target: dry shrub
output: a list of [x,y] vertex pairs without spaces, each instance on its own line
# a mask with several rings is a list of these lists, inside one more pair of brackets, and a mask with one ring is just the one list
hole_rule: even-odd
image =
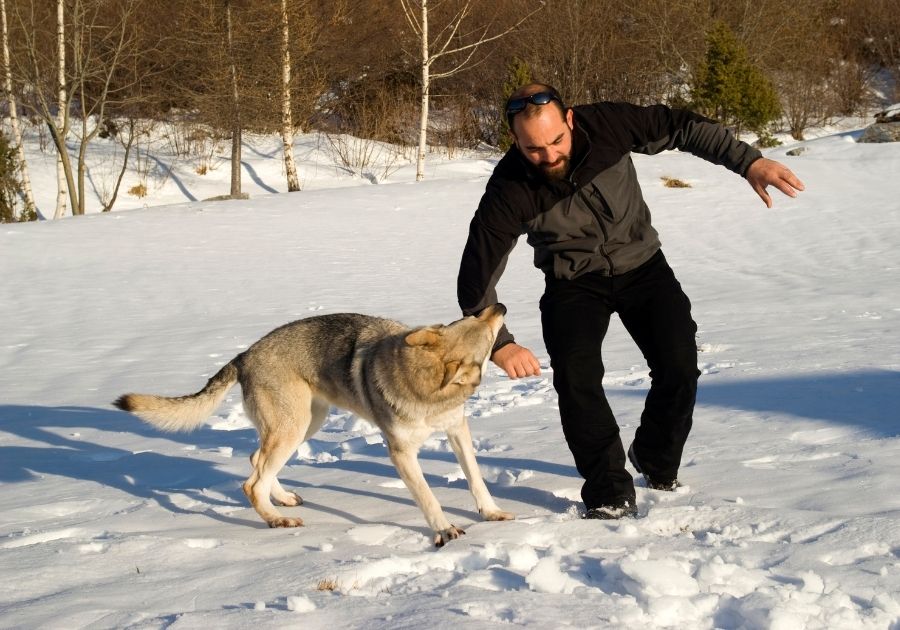
[[128,194],[141,198],[147,196],[148,192],[147,187],[143,184],[138,184],[128,189]]
[[321,580],[317,583],[316,590],[321,591],[328,591],[333,592],[338,588],[338,584],[335,578],[326,578]]
[[690,184],[680,179],[667,176],[661,177],[665,187],[672,188],[689,188],[692,186]]

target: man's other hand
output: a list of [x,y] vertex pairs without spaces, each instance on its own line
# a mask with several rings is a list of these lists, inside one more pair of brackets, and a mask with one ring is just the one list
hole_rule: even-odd
[[530,376],[538,376],[541,374],[539,362],[535,356],[529,349],[514,343],[510,343],[503,346],[493,353],[491,360],[497,365],[505,371],[510,378],[515,379]]
[[790,197],[796,197],[799,191],[804,191],[804,185],[792,171],[779,162],[765,158],[760,158],[752,163],[745,175],[751,186],[764,202],[768,208],[772,208],[772,199],[766,190],[767,186],[771,185]]

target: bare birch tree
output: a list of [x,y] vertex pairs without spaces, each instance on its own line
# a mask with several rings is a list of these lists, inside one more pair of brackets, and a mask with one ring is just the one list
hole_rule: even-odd
[[[99,133],[111,106],[121,108],[135,98],[135,86],[149,74],[134,68],[143,51],[137,49],[135,41],[135,17],[143,0],[76,0],[66,4],[61,0],[57,3],[55,51],[52,62],[46,50],[48,42],[41,38],[41,30],[47,23],[40,4],[31,0],[17,3],[17,26],[22,48],[17,67],[23,87],[31,97],[35,115],[46,125],[57,151],[57,203],[54,219],[63,216],[69,204],[73,215],[83,215],[86,210],[87,155],[89,144]],[[79,121],[74,165],[67,144],[75,117]],[[52,88],[48,77],[51,67],[57,71]],[[55,102],[50,96],[55,91]]]
[[231,86],[232,126],[231,177],[230,196],[235,199],[242,198],[241,183],[242,122],[241,117],[241,101],[238,80],[237,64],[234,43],[234,26],[232,20],[232,5],[231,0],[225,0],[224,5],[227,51],[226,50]]
[[[101,130],[111,103],[120,104],[129,97],[116,98],[119,92],[128,92],[136,77],[122,77],[120,71],[127,58],[136,54],[134,47],[133,17],[140,4],[134,0],[123,0],[119,14],[106,24],[101,23],[101,12],[109,12],[109,7],[99,2],[89,3],[77,0],[74,6],[72,42],[73,97],[77,97],[77,107],[80,120],[80,133],[77,157],[77,196],[72,196],[73,214],[84,215],[86,208],[85,179],[87,167],[86,162],[88,146]],[[126,163],[130,152],[125,152]]]
[[[427,146],[427,132],[431,86],[434,81],[455,75],[474,64],[474,56],[480,46],[498,39],[510,33],[543,7],[543,2],[507,29],[499,33],[489,36],[491,24],[480,27],[471,32],[463,32],[462,29],[472,11],[471,0],[467,0],[439,31],[432,42],[429,35],[429,0],[400,0],[407,21],[417,38],[420,45],[419,61],[421,71],[420,116],[418,140],[416,182],[424,179],[424,163]],[[434,71],[433,66],[445,57],[455,60],[447,68]]]
[[9,44],[9,32],[7,19],[6,0],[0,0],[0,19],[2,19],[2,40],[4,71],[4,91],[8,104],[10,121],[16,146],[16,152],[24,197],[26,216],[32,217],[36,216],[36,209],[25,155],[21,130],[19,124],[17,110],[17,104],[12,84],[12,75]]
[[67,190],[73,190],[71,170],[66,144],[69,127],[69,120],[68,101],[66,91],[65,18],[65,11],[64,0],[57,0],[57,114],[58,118],[55,127],[51,126],[51,132],[58,152],[57,163],[57,202],[54,219],[60,218],[65,214]]
[[282,120],[281,131],[283,147],[283,156],[288,188],[289,192],[297,191],[301,189],[294,158],[293,149],[294,126],[292,116],[291,81],[291,66],[289,18],[287,0],[281,0],[282,52]]

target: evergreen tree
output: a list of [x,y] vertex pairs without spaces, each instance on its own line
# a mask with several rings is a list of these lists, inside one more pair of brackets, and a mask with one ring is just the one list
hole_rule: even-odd
[[22,193],[22,188],[18,176],[19,167],[17,153],[14,146],[10,143],[5,133],[0,132],[0,223],[36,220],[36,214],[32,211],[25,209],[19,215],[17,211]]
[[726,24],[720,21],[715,23],[707,36],[707,47],[706,54],[694,77],[692,97],[694,107],[709,116],[725,124],[734,126],[738,135],[743,126],[762,135],[766,133],[767,126],[781,115],[781,108],[777,94],[772,84],[758,68],[749,59],[746,50]]
[[[516,89],[524,85],[532,82],[532,75],[531,70],[528,64],[519,58],[514,58],[508,67],[507,77],[502,86],[502,94],[504,106],[508,99]],[[513,145],[513,138],[506,119],[505,112],[502,112],[498,126],[498,144],[501,151],[505,152]]]

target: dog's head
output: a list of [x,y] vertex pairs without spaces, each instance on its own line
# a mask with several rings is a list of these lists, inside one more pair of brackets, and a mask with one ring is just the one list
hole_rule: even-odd
[[500,303],[485,308],[478,316],[467,316],[448,325],[429,326],[417,329],[406,335],[405,342],[410,347],[426,351],[432,357],[433,372],[440,373],[440,379],[434,379],[437,390],[451,390],[446,393],[458,393],[467,397],[472,394],[480,383],[484,368],[491,354],[492,348],[503,322],[507,308]]

